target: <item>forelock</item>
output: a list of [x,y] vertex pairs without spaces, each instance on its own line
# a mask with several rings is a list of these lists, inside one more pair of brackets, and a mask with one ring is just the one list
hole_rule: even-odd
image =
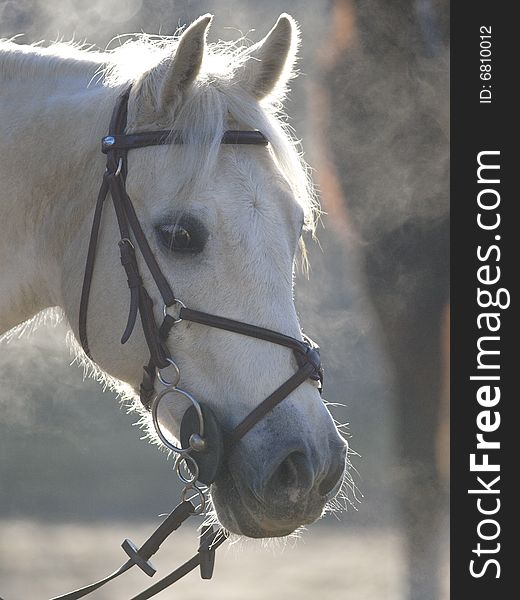
[[[260,130],[269,141],[268,150],[281,174],[285,178],[305,213],[307,228],[314,232],[316,217],[319,212],[309,169],[303,158],[300,144],[287,122],[282,105],[284,91],[268,96],[260,103],[243,90],[237,77],[239,70],[249,58],[246,37],[233,42],[221,42],[208,44],[206,54],[198,77],[180,107],[175,112],[166,126],[179,132],[184,142],[182,168],[178,170],[187,179],[184,183],[192,186],[211,177],[216,167],[222,134],[227,129],[230,122],[236,122],[243,128]],[[146,76],[153,72],[153,68],[174,52],[179,40],[179,35],[171,37],[150,36],[143,34],[128,40],[115,49],[109,51],[109,59],[99,74],[109,86],[139,85]],[[147,88],[153,90],[153,81]]]

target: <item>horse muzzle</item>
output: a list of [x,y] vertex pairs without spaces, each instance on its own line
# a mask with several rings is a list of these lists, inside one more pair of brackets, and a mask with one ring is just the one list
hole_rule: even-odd
[[[341,486],[345,469],[347,446],[336,439],[330,446],[325,466],[319,468],[317,456],[310,451],[301,450],[281,451],[275,459],[257,460],[253,459],[253,465],[243,453],[229,458],[220,470],[219,475],[211,487],[212,500],[221,524],[231,532],[253,538],[279,537],[288,535],[300,527],[312,523],[321,517],[325,506],[337,492]],[[249,462],[249,467],[245,466]]]

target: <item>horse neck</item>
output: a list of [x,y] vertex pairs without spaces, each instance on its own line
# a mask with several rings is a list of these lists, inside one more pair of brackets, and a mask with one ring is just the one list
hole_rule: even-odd
[[0,334],[31,317],[44,308],[61,305],[62,273],[61,267],[68,245],[92,210],[104,162],[99,149],[101,136],[105,133],[116,91],[88,83],[101,64],[88,60],[82,62],[59,57],[41,59],[41,55],[24,50],[18,58],[15,50],[3,52],[0,46],[0,182],[0,220],[3,230],[0,240]]

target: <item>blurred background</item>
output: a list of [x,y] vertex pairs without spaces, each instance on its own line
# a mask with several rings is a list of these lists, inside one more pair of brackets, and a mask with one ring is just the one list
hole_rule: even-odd
[[[267,33],[282,10],[291,13],[302,27],[301,76],[294,81],[286,110],[314,170],[324,214],[318,233],[319,245],[309,240],[311,276],[297,275],[296,302],[306,331],[321,344],[326,373],[326,400],[344,405],[331,409],[338,421],[348,425],[357,494],[346,512],[325,518],[285,548],[243,541],[220,553],[212,583],[191,576],[161,597],[199,598],[204,592],[215,598],[327,598],[436,600],[448,598],[448,350],[448,260],[449,6],[446,0],[302,0],[148,0],[0,0],[0,39],[20,34],[18,44],[71,39],[104,47],[115,35],[140,31],[169,34],[207,11],[216,14],[208,41],[235,39],[244,33],[255,42]],[[140,542],[177,500],[179,490],[170,460],[140,438],[136,415],[127,415],[111,392],[105,392],[74,364],[65,344],[66,328],[49,317],[32,333],[0,342],[0,593],[5,600],[42,600],[96,579],[120,564],[119,544],[126,536]],[[170,544],[156,564],[169,570],[193,554],[194,534],[189,529]],[[137,572],[95,595],[98,599],[124,600],[149,583]]]

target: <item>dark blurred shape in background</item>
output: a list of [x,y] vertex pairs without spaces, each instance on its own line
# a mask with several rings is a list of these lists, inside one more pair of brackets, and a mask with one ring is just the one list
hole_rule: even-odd
[[[104,47],[115,35],[138,31],[168,34],[207,11],[216,14],[209,39],[235,39],[243,34],[255,42],[266,34],[282,10],[291,13],[302,26],[301,76],[294,81],[286,109],[315,171],[325,213],[318,235],[322,248],[312,246],[310,279],[297,275],[296,300],[305,330],[320,342],[326,367],[326,399],[346,405],[332,410],[338,421],[349,424],[350,446],[362,456],[352,460],[359,473],[353,476],[365,499],[336,520],[331,516],[321,522],[324,532],[331,524],[353,537],[361,529],[367,539],[389,529],[403,533],[408,553],[409,599],[436,600],[439,547],[447,557],[447,432],[448,222],[448,50],[449,8],[446,0],[336,0],[332,1],[174,0],[0,0],[0,38],[24,33],[17,43],[73,39]],[[91,380],[83,381],[81,369],[70,367],[63,325],[0,346],[0,519],[28,518],[49,521],[146,519],[170,509],[178,494],[171,463],[140,438],[132,416],[125,416],[114,397]],[[364,598],[404,598],[407,584],[402,584],[398,595],[365,592]],[[359,546],[359,560],[371,561],[371,554]]]
[[362,261],[368,292],[381,324],[384,344],[395,372],[396,457],[399,470],[393,483],[399,498],[408,547],[410,587],[409,598],[438,599],[439,533],[441,511],[446,508],[448,445],[446,437],[447,397],[446,347],[449,297],[449,161],[448,157],[449,89],[448,53],[449,35],[449,3],[441,0],[362,0],[335,0],[329,45],[322,51],[323,76],[317,83],[317,94],[322,94],[323,145],[331,159],[329,176],[336,177],[341,194],[335,193],[325,196],[325,206],[340,214],[343,207],[362,243]]

